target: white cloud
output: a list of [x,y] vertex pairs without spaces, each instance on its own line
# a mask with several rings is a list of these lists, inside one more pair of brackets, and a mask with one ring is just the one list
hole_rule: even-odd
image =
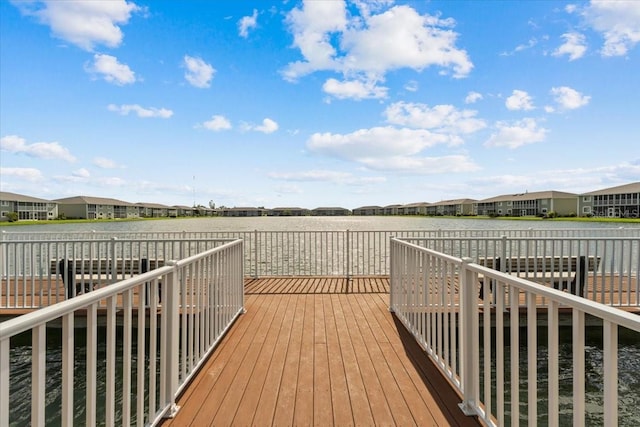
[[86,168],[81,168],[77,170],[72,172],[72,175],[79,178],[89,178],[91,174],[90,173]]
[[415,92],[418,90],[419,86],[418,82],[414,80],[411,80],[404,85],[404,89],[411,92]]
[[467,104],[472,104],[478,101],[483,99],[483,95],[480,93],[474,91],[470,91],[467,95],[464,102]]
[[445,174],[471,172],[480,170],[479,166],[466,156],[462,155],[449,155],[451,156],[432,157],[400,156],[394,156],[383,158],[369,158],[362,161],[369,169],[378,170],[391,171],[425,175],[447,173]]
[[[440,67],[443,74],[451,74],[456,78],[466,77],[474,67],[465,51],[456,47],[457,34],[451,30],[455,23],[452,19],[444,19],[426,14],[421,15],[409,6],[394,6],[388,9],[389,2],[379,2],[375,5],[359,2],[361,15],[349,14],[344,1],[335,0],[327,2],[305,1],[301,8],[295,8],[287,15],[287,22],[294,37],[294,46],[299,49],[303,59],[288,64],[282,72],[286,80],[294,81],[305,75],[321,70],[333,71],[342,74],[347,82],[366,82],[373,88],[378,81],[383,81],[386,73],[394,69],[409,68],[419,71],[434,66]],[[362,91],[353,91],[356,97],[362,96]],[[346,96],[349,91],[340,91]]]
[[[399,129],[390,126],[363,129],[347,134],[315,133],[307,140],[307,147],[310,151],[318,154],[358,163],[372,169],[383,170],[395,170],[422,174],[431,173],[434,169],[424,170],[425,165],[436,167],[437,162],[430,160],[434,158],[419,156],[424,150],[439,145],[452,143],[450,136],[435,133],[425,129],[413,129],[405,128]],[[472,167],[472,162],[466,161],[456,165],[450,165],[455,171]]]
[[210,120],[206,121],[201,125],[208,130],[216,131],[227,130],[232,128],[230,121],[222,115],[214,115]]
[[16,168],[0,167],[0,176],[7,177],[14,177],[28,181],[35,182],[39,181],[43,179],[42,173],[38,169],[32,168]]
[[277,131],[279,127],[278,123],[273,120],[269,118],[265,118],[262,123],[262,125],[257,126],[253,127],[253,130],[267,134],[273,133],[273,132]]
[[535,108],[533,104],[531,96],[525,91],[517,90],[513,90],[512,95],[508,97],[505,103],[507,109],[512,110],[531,110]]
[[116,169],[121,167],[114,161],[110,159],[102,157],[97,157],[93,159],[93,164],[100,168],[105,169]]
[[166,119],[171,117],[173,115],[173,111],[168,109],[162,108],[148,107],[150,108],[144,108],[137,104],[124,104],[119,106],[111,104],[106,108],[110,111],[116,112],[122,115],[127,115],[131,112],[136,113],[138,117],[145,118],[162,118]]
[[545,139],[548,130],[540,127],[534,119],[530,118],[526,118],[511,124],[503,121],[496,123],[497,132],[492,134],[490,138],[483,145],[487,147],[505,147],[513,149],[529,144],[540,142]]
[[451,105],[437,105],[432,108],[424,104],[414,103],[397,102],[388,106],[384,113],[389,123],[402,126],[407,126],[415,128],[428,129],[439,133],[451,135],[451,142],[458,142],[457,134],[470,134],[485,128],[486,124],[483,120],[476,118],[477,111],[469,110],[459,110]]
[[238,22],[239,35],[244,38],[248,38],[248,30],[256,28],[257,24],[258,11],[254,8],[252,16],[243,16]]
[[344,99],[349,98],[357,100],[366,99],[386,98],[388,89],[389,88],[377,86],[375,81],[367,81],[353,80],[340,82],[336,79],[330,78],[324,83],[323,88],[324,92],[339,99]]
[[573,32],[561,35],[565,42],[555,50],[552,54],[554,56],[559,56],[568,55],[570,61],[572,61],[581,58],[585,54],[587,47],[585,40],[585,36],[583,34]]
[[562,87],[554,87],[551,89],[551,93],[554,97],[560,108],[564,110],[570,110],[579,108],[584,106],[588,104],[590,100],[591,96],[586,96],[575,90],[569,87],[564,86]]
[[185,73],[185,79],[193,86],[199,88],[208,88],[216,70],[209,64],[200,58],[187,55],[184,55],[183,65],[187,70]]
[[17,154],[24,154],[30,157],[48,159],[58,159],[73,162],[77,159],[70,153],[68,149],[62,146],[57,142],[40,142],[31,144],[27,144],[26,140],[15,135],[9,135],[4,137],[0,138],[0,150],[2,150]]
[[117,47],[121,44],[123,36],[120,26],[127,25],[132,13],[143,10],[133,3],[122,0],[98,1],[75,1],[43,0],[41,1],[15,1],[14,3],[24,14],[36,17],[41,23],[50,27],[54,36],[71,43],[85,50],[91,51],[97,45],[104,45],[111,48]]
[[296,172],[274,172],[267,174],[270,178],[274,179],[297,182],[330,182],[338,184],[357,185],[362,185],[379,183],[387,181],[385,177],[358,177],[353,175],[352,173],[326,170],[308,170],[310,171]]
[[137,80],[134,72],[130,69],[128,65],[120,63],[116,57],[104,54],[95,54],[93,63],[85,66],[86,71],[100,75],[105,81],[119,85],[132,84]]
[[590,26],[604,37],[604,44],[601,50],[602,56],[623,56],[640,42],[640,2],[633,0],[609,1],[611,0],[592,0],[586,8],[583,15]]

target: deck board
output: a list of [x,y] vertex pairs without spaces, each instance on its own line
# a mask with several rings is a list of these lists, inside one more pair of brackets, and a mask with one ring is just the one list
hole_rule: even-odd
[[[180,410],[175,418],[163,421],[165,426],[242,425],[262,426],[279,425],[335,426],[380,425],[418,426],[427,425],[479,425],[475,417],[465,417],[457,407],[460,399],[404,328],[388,310],[388,294],[371,291],[389,286],[384,279],[355,279],[350,284],[346,279],[306,278],[298,283],[299,278],[271,278],[263,281],[248,280],[247,288],[253,287],[244,300],[248,312],[241,316],[179,399]],[[357,293],[344,292],[347,284],[361,291]]]

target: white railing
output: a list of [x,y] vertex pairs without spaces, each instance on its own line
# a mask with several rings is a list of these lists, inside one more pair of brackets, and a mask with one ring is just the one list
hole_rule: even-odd
[[[441,230],[437,232],[405,231],[248,232],[238,233],[240,238],[249,239],[244,252],[245,276],[361,276],[388,275],[390,271],[389,244],[391,237],[401,237],[420,246],[427,246],[460,258],[469,257],[478,262],[491,258],[494,266],[497,260],[517,259],[521,262],[541,263],[525,273],[525,277],[535,279],[553,274],[553,263],[545,264],[548,259],[576,259],[582,257],[592,261],[583,268],[578,262],[573,274],[584,279],[581,295],[595,301],[607,301],[611,306],[640,306],[640,282],[637,275],[640,270],[640,237],[474,237],[423,237],[427,234],[448,234]],[[147,260],[149,266],[156,265],[166,259],[179,259],[228,241],[233,233],[162,233],[166,240],[158,240],[159,235],[148,233],[106,238],[102,235],[80,241],[62,240],[58,235],[38,235],[41,239],[16,240],[13,236],[0,242],[0,308],[35,308],[63,300],[78,293],[116,281],[144,271],[142,260]],[[97,258],[111,260],[111,264],[86,264],[83,260]],[[501,271],[509,272],[509,267],[503,262]],[[69,288],[67,277],[73,278],[74,285]],[[73,259],[73,266],[60,263]]]
[[165,260],[182,259],[220,245],[232,239],[203,239],[187,240],[183,239],[163,240],[121,239],[116,238],[83,240],[61,240],[50,236],[53,240],[12,240],[0,242],[0,308],[38,308],[56,303],[85,292],[105,286],[164,265]]
[[[176,398],[244,308],[243,285],[243,246],[241,240],[236,240],[177,261],[167,261],[165,266],[112,284],[108,286],[0,323],[0,425],[6,426],[11,424],[41,426],[52,424],[69,426],[75,423],[85,425],[153,425],[176,410]],[[25,389],[25,379],[31,376],[31,390]],[[77,414],[77,405],[86,409]]]
[[[474,264],[470,258],[464,259],[393,238],[390,307],[462,396],[461,408],[469,415],[477,415],[490,426],[517,425],[526,418],[529,425],[585,425],[585,411],[602,406],[601,422],[606,426],[615,426],[618,422],[619,372],[618,361],[618,334],[632,335],[632,340],[640,340],[640,317],[564,292]],[[585,386],[585,353],[596,351],[585,346],[586,319],[601,323],[603,339],[602,358],[602,393],[597,397],[603,404],[587,406]],[[563,351],[570,351],[571,366],[560,366],[560,338],[571,341],[571,346],[563,346]],[[571,332],[560,328],[560,318],[566,310],[570,311]],[[546,398],[540,398],[539,384],[547,384]],[[547,320],[546,334],[539,330],[539,320]],[[480,278],[484,287],[484,298],[479,298]],[[545,306],[547,315],[538,314],[541,302]],[[521,343],[526,343],[526,357],[521,356]],[[625,375],[638,376],[638,371],[633,369]],[[568,397],[560,392],[562,388],[571,390]],[[523,325],[526,330],[522,337],[520,332]]]
[[32,242],[108,240],[114,238],[118,240],[149,240],[175,242],[205,241],[241,238],[245,243],[245,275],[254,277],[273,276],[368,276],[389,274],[389,238],[394,237],[410,237],[418,239],[440,239],[444,242],[448,240],[450,245],[467,240],[509,238],[513,239],[532,238],[576,238],[640,238],[640,228],[610,228],[604,228],[541,230],[536,229],[490,230],[390,230],[360,231],[349,230],[337,231],[257,231],[179,232],[101,232],[52,233],[0,232],[0,264],[3,258],[1,244],[15,241]]

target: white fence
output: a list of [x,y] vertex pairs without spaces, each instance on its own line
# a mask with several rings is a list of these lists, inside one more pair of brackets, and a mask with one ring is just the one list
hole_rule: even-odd
[[[358,231],[351,230],[333,231],[257,231],[183,232],[99,232],[54,233],[0,232],[0,243],[7,243],[15,241],[30,242],[109,240],[148,240],[172,242],[207,241],[242,238],[245,246],[245,275],[254,277],[271,276],[368,276],[389,274],[389,241],[391,237],[407,237],[427,239],[441,239],[444,245],[460,245],[462,251],[465,240],[508,238],[512,240],[527,238],[601,239],[614,238],[640,238],[640,228],[608,228],[547,229],[481,230],[392,230]],[[0,244],[0,263],[6,258]]]
[[[68,427],[74,423],[85,425],[143,425],[154,424],[174,411],[176,398],[234,321],[244,311],[243,244],[238,239],[176,261],[167,261],[164,266],[22,316],[0,323],[0,425],[7,426],[11,423],[40,426],[55,422]],[[73,419],[78,407],[84,408],[84,417]],[[25,377],[30,378],[31,390],[24,388]],[[27,361],[26,374],[17,365]],[[60,348],[58,356],[49,354],[52,348]],[[52,342],[51,337],[58,337],[60,342]],[[77,392],[84,388],[84,396]]]
[[[528,237],[508,236],[478,237],[473,230],[469,236],[459,237],[460,231],[374,231],[272,232],[267,231],[210,233],[129,233],[107,238],[100,233],[76,233],[81,240],[65,240],[58,234],[17,235],[4,233],[0,246],[0,308],[36,308],[145,271],[143,260],[149,265],[158,265],[168,259],[179,259],[215,246],[236,237],[245,241],[244,262],[246,276],[359,276],[388,275],[390,271],[390,238],[400,237],[422,246],[427,246],[460,258],[469,257],[478,262],[490,259],[494,267],[498,259],[505,260],[499,270],[508,272],[514,268],[524,269],[524,277],[534,279],[554,274],[554,259],[566,262],[584,257],[591,261],[583,266],[578,261],[572,273],[583,278],[580,294],[592,300],[605,301],[614,306],[639,306],[640,237],[608,237],[595,229],[589,231],[602,236],[590,237],[581,229],[578,237],[545,237],[549,230],[527,230]],[[105,259],[107,263],[89,264],[82,260]],[[625,234],[640,234],[624,229]],[[531,233],[544,235],[531,237]]]
[[[392,239],[391,296],[390,307],[464,399],[461,407],[467,414],[478,415],[487,425],[516,426],[524,419],[531,425],[585,425],[586,402],[585,397],[585,318],[594,319],[602,324],[603,345],[602,422],[605,426],[618,426],[618,334],[632,334],[635,340],[640,340],[640,317],[567,293],[473,263],[471,258],[464,259],[398,239]],[[571,331],[569,335],[572,367],[560,376],[559,337],[567,338],[561,329],[559,318],[566,309],[571,312]],[[561,386],[567,384],[571,392],[569,397],[561,394]],[[539,330],[539,320],[547,320],[547,332]],[[546,399],[542,394],[538,384],[546,384]],[[522,357],[520,343],[526,343],[526,356]],[[479,299],[479,283],[482,278],[483,297]],[[546,308],[546,315],[538,314],[541,304]],[[562,418],[560,414],[561,400],[563,407]],[[545,365],[546,373],[538,368]]]

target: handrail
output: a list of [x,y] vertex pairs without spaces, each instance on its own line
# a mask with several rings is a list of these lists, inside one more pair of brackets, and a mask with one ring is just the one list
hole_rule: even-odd
[[[597,285],[587,290],[586,296],[593,300],[606,298],[601,284],[606,280],[625,292],[616,292],[620,298],[611,303],[620,306],[638,306],[640,302],[630,297],[640,289],[637,277],[640,270],[640,237],[620,237],[592,236],[570,237],[511,237],[504,235],[490,237],[469,235],[443,236],[449,232],[428,230],[370,231],[311,231],[269,232],[256,230],[251,232],[239,232],[238,237],[244,240],[244,274],[251,277],[278,276],[384,276],[390,273],[390,237],[400,237],[422,245],[429,245],[459,257],[470,257],[477,261],[480,257],[522,257],[542,259],[543,255],[565,258],[574,258],[578,255],[597,260],[597,270],[586,272],[590,282]],[[5,296],[3,308],[37,308],[63,299],[64,278],[50,265],[50,260],[90,258],[131,258],[135,252],[146,258],[180,259],[231,239],[229,232],[193,234],[195,240],[189,240],[190,234],[177,233],[158,240],[159,234],[137,239],[126,238],[61,240],[58,235],[50,236],[50,240],[20,240],[6,239],[0,242],[0,295]],[[89,266],[75,275],[80,289],[96,285],[100,286],[127,277],[131,272],[105,271]],[[37,295],[31,300],[25,295]],[[542,235],[542,230],[534,230]]]
[[[53,421],[45,419],[44,402],[52,384],[46,380],[47,348],[46,341],[47,327],[54,322],[62,321],[62,383],[54,387],[61,387],[60,424],[67,425],[73,423],[74,376],[78,374],[74,367],[74,351],[78,351],[78,343],[74,344],[75,318],[86,316],[87,331],[86,347],[86,376],[82,383],[87,385],[86,425],[95,425],[97,421],[98,323],[106,325],[106,352],[100,362],[106,366],[104,395],[106,424],[112,424],[118,419],[125,425],[132,423],[156,425],[163,417],[171,416],[177,409],[175,405],[177,396],[196,373],[238,316],[244,312],[243,240],[235,240],[177,261],[167,261],[167,265],[13,319],[0,323],[0,425],[10,425],[10,409],[15,416],[27,416],[31,407],[30,425],[41,425]],[[12,339],[27,331],[32,333],[31,357],[32,375],[32,393],[18,399],[11,396],[11,361]],[[134,374],[139,400],[131,402]],[[123,335],[116,340],[116,318]],[[121,396],[122,406],[116,407],[117,395]],[[137,352],[135,363],[132,357],[135,347]]]
[[[559,309],[570,309],[572,318],[573,420],[576,425],[584,425],[585,409],[585,315],[601,319],[603,325],[604,407],[603,421],[605,426],[617,426],[618,374],[618,328],[625,328],[640,337],[640,317],[583,298],[475,264],[471,258],[461,258],[399,239],[392,239],[392,263],[390,308],[462,396],[461,408],[467,415],[477,415],[488,425],[505,426],[505,419],[511,416],[511,425],[517,425],[520,417],[521,399],[513,399],[507,408],[507,398],[521,395],[520,382],[526,382],[527,416],[531,424],[538,421],[538,363],[541,356],[538,350],[538,312],[542,303],[548,314],[547,340],[548,356],[548,413],[544,415],[549,425],[559,425],[560,379],[559,353]],[[526,316],[527,357],[521,361],[519,351],[521,315]],[[519,371],[527,372],[527,379],[519,379]],[[479,286],[484,288],[484,296],[479,296]],[[481,276],[483,285],[478,285]],[[508,391],[504,384],[510,384]]]

